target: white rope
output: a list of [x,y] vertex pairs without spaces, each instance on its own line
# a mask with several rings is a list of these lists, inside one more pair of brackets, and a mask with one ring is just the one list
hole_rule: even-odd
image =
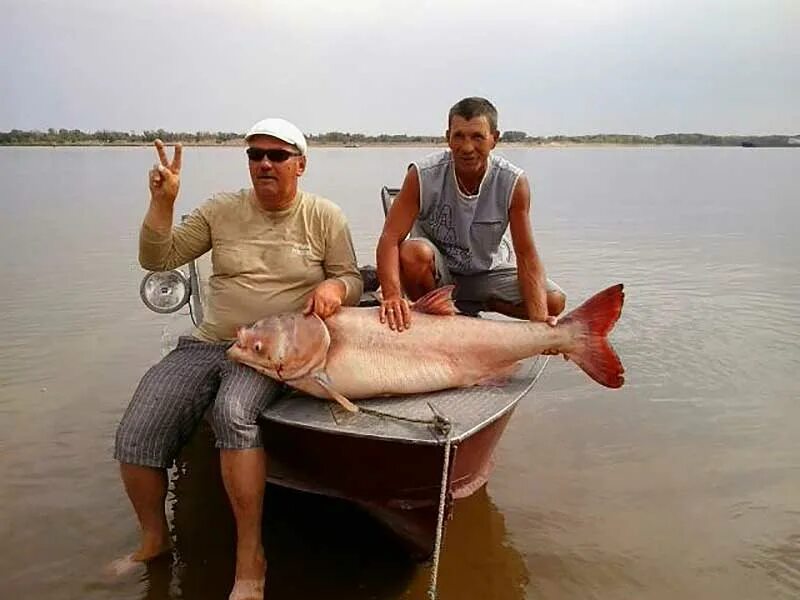
[[[443,534],[447,491],[449,487],[448,482],[449,467],[451,450],[451,445],[449,421],[442,417],[443,425],[445,426],[446,436],[444,451],[443,469],[440,490],[440,495],[437,524],[430,583],[427,596],[431,600],[436,600],[438,572],[441,550],[441,545]],[[542,374],[549,361],[550,356],[545,356],[544,362],[530,383],[520,396],[523,396],[530,392]],[[429,403],[434,413],[440,416],[432,405]]]
[[449,431],[445,442],[444,453],[443,470],[440,491],[440,497],[433,559],[433,563],[431,569],[431,579],[428,594],[429,600],[436,600],[436,595],[437,581],[442,537],[443,535],[446,500],[448,487],[448,478],[451,447]]
[[[520,398],[530,392],[544,371],[552,355],[543,355],[544,359],[543,364],[526,388],[522,392],[520,395]],[[537,359],[532,366],[534,366],[538,361],[538,357]]]

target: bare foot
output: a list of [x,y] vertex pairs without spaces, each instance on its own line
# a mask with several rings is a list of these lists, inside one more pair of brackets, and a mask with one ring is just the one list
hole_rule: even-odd
[[167,539],[157,544],[147,544],[135,552],[113,561],[108,566],[106,570],[109,575],[116,577],[124,576],[135,571],[140,568],[143,564],[155,559],[171,551],[173,546],[171,541],[168,537]]
[[241,556],[237,556],[237,560],[236,575],[234,585],[228,600],[263,600],[265,584],[266,561],[262,549],[259,549],[256,553],[247,559]]
[[265,577],[260,579],[237,579],[229,596],[229,600],[264,600]]

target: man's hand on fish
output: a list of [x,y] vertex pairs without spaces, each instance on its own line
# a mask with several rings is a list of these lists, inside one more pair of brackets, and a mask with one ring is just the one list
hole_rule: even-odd
[[172,161],[168,160],[164,144],[157,138],[154,143],[159,158],[160,164],[155,164],[149,173],[149,189],[153,200],[171,206],[177,198],[180,182],[180,174],[182,159],[182,144],[176,144]]
[[410,328],[411,322],[411,309],[408,300],[399,296],[398,297],[386,298],[382,301],[379,314],[381,323],[388,323],[390,329],[400,332]]
[[[552,327],[556,327],[558,323],[558,318],[552,315],[548,315],[543,321]],[[559,350],[555,348],[551,349],[548,349],[542,352],[543,355],[556,355],[560,354]],[[568,357],[564,353],[564,359],[568,361]]]
[[337,279],[328,279],[319,284],[310,295],[304,307],[303,314],[307,315],[314,313],[322,319],[326,319],[336,313],[342,305],[342,300],[346,293],[346,288],[344,283]]

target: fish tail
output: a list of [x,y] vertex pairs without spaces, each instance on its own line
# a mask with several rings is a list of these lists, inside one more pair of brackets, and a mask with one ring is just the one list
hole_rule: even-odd
[[620,388],[624,382],[624,368],[618,356],[606,337],[614,326],[620,316],[624,298],[623,285],[617,284],[594,295],[558,321],[560,326],[578,324],[582,326],[584,333],[576,335],[575,346],[565,356],[576,363],[586,374],[599,383],[610,388]]

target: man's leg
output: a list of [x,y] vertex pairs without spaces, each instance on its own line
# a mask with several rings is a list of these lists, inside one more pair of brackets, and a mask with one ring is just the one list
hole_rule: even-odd
[[[506,268],[470,276],[457,276],[456,281],[455,301],[459,309],[470,314],[485,310],[499,313],[519,319],[527,319],[528,315],[522,297],[515,268]],[[566,296],[561,288],[548,278],[546,284],[546,291],[548,315],[553,316],[559,315],[564,309],[566,301]]]
[[190,437],[211,401],[218,385],[218,368],[224,357],[224,346],[182,338],[175,350],[148,371],[140,382],[117,430],[115,446],[115,458],[120,461],[121,477],[140,524],[142,541],[135,552],[112,564],[112,570],[119,573],[126,571],[139,562],[151,560],[171,548],[171,540],[165,514],[164,504],[167,492],[167,480],[166,471],[180,448]]
[[[528,319],[527,310],[524,304],[515,304],[496,298],[489,298],[487,301],[487,309],[491,311],[496,312],[519,319]],[[566,302],[566,297],[562,290],[548,290],[546,294],[547,298],[548,316],[558,316],[563,312]]]
[[244,365],[226,361],[222,368],[222,382],[214,405],[212,421],[221,455],[221,466],[224,485],[230,501],[237,527],[236,579],[230,596],[231,600],[262,599],[266,564],[262,540],[262,524],[263,502],[267,471],[267,463],[258,422],[259,417],[269,403],[279,395],[282,389],[280,384]]
[[421,240],[415,239],[402,242],[399,249],[401,285],[411,301],[415,301],[435,288],[435,277],[434,254],[429,245]]
[[263,503],[267,472],[266,455],[263,448],[237,450],[233,449],[220,449],[223,482],[234,514],[237,532],[235,582],[259,582],[264,580],[266,565],[262,540],[262,525]]
[[401,243],[399,250],[401,283],[405,292],[411,301],[416,301],[427,293],[438,287],[451,283],[450,277],[441,255],[432,242],[423,238],[412,238]]
[[558,316],[564,311],[566,304],[566,295],[562,289],[555,283],[548,279],[546,283],[547,287],[547,298],[548,314],[551,316]]
[[120,463],[120,471],[126,492],[133,506],[140,524],[141,532],[141,540],[140,547],[128,557],[131,562],[144,562],[150,560],[171,549],[172,545],[164,508],[168,486],[167,482],[166,469],[155,468],[132,464]]

